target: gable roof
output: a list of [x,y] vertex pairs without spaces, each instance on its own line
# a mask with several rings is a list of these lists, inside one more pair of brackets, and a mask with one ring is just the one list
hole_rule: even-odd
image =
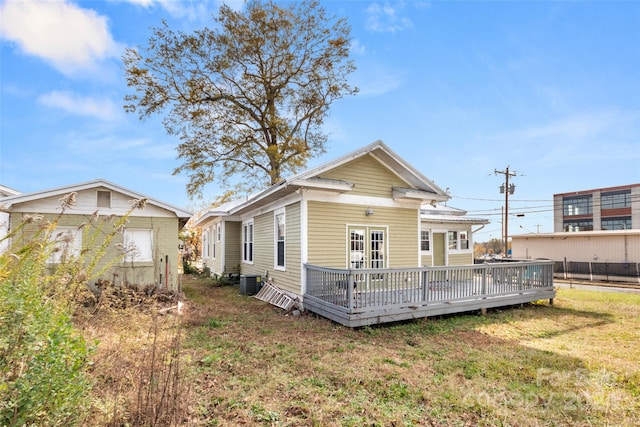
[[0,185],[0,199],[7,197],[21,194],[19,191],[3,185]]
[[207,212],[196,221],[194,225],[199,225],[214,217],[239,214],[251,209],[257,204],[265,204],[278,199],[301,188],[312,188],[341,193],[353,189],[353,184],[346,181],[322,178],[321,174],[367,155],[371,155],[403,180],[409,184],[410,188],[393,188],[393,199],[407,199],[439,202],[448,200],[449,196],[446,192],[405,161],[380,140],[378,140],[359,149],[283,180],[265,190],[250,197],[246,200],[222,205]]
[[422,221],[432,223],[451,223],[479,225],[490,224],[489,220],[480,218],[466,217],[467,211],[449,206],[438,204],[426,204],[421,206],[421,210],[420,217]]
[[14,205],[50,197],[63,196],[70,193],[99,187],[103,187],[138,200],[146,198],[150,204],[175,213],[179,219],[188,219],[193,215],[189,212],[164,202],[154,199],[108,181],[103,179],[97,179],[91,181],[59,187],[51,189],[22,194],[18,194],[0,199],[2,210],[10,210]]

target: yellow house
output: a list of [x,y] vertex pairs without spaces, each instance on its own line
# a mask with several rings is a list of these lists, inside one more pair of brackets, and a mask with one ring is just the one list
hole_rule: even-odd
[[245,200],[232,202],[210,210],[196,220],[194,226],[202,230],[203,262],[213,275],[240,274],[244,276],[256,276],[294,294],[305,295],[305,265],[311,264],[330,268],[351,269],[384,269],[473,264],[472,226],[486,224],[488,220],[465,217],[466,212],[442,205],[450,198],[446,192],[395,153],[380,140],[362,148],[287,179]]

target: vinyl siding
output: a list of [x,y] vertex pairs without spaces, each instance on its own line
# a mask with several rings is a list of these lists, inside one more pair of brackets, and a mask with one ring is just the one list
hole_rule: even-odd
[[[275,253],[272,254],[271,267],[269,270],[269,276],[277,286],[295,293],[301,294],[301,250],[300,229],[301,225],[300,220],[301,216],[300,209],[300,203],[296,203],[286,207],[285,214],[285,270],[275,270]],[[273,223],[275,228],[275,218]]]
[[473,264],[473,252],[467,253],[448,253],[448,265],[453,266],[465,265],[469,265]]
[[[98,278],[114,281],[118,284],[132,284],[142,286],[154,284],[160,287],[176,288],[177,284],[179,258],[178,253],[178,218],[129,217],[126,226],[131,229],[153,229],[153,262],[124,262],[122,251],[116,248],[117,244],[123,243],[123,234],[117,234],[112,241],[105,254],[97,264],[94,273],[105,269]],[[99,248],[104,241],[104,236],[112,231],[114,225],[118,220],[117,216],[110,221],[105,221],[106,217],[99,217],[97,225],[102,229],[95,234],[95,228],[85,227],[83,232],[82,241],[83,248]],[[78,226],[89,221],[89,216],[65,214],[58,219],[58,225],[63,227],[70,226]],[[38,224],[29,224],[14,241],[19,244],[20,240],[24,241],[32,237],[38,228]],[[21,216],[13,215],[14,222],[13,227],[15,229],[20,226]],[[44,214],[44,220],[54,221],[57,215]]]
[[421,266],[432,266],[433,263],[433,259],[432,255],[421,255]]
[[[113,215],[117,215],[121,216],[127,213],[131,208],[131,197],[127,195],[109,190],[103,187],[78,191],[76,195],[75,203],[72,209],[75,214],[79,213],[89,215],[98,210],[101,216]],[[51,213],[58,213],[61,211],[60,204],[60,196],[52,196],[26,202],[15,205],[12,209],[13,212],[37,212],[42,214]],[[142,210],[136,209],[131,212],[130,217],[174,217],[174,213],[154,205],[148,204]],[[97,191],[109,191],[111,194],[111,207],[97,207]]]
[[240,272],[241,256],[241,241],[242,237],[241,222],[225,221],[223,223],[224,230],[223,231],[223,242],[225,246],[224,255],[224,261],[223,272]]
[[419,228],[417,218],[417,209],[404,208],[374,207],[374,215],[368,217],[364,215],[364,207],[360,205],[337,204],[325,202],[309,201],[308,206],[308,229],[309,237],[308,262],[317,265],[336,268],[345,268],[347,264],[347,226],[352,225],[360,225],[376,227],[388,227],[387,236],[388,250],[388,268],[415,267],[419,261],[418,252]]
[[353,195],[392,198],[392,187],[408,187],[408,184],[393,173],[376,159],[369,155],[367,155],[339,167],[333,169],[320,176],[321,178],[343,180],[355,184],[354,189],[349,193]]
[[264,275],[265,272],[273,270],[273,245],[274,241],[273,220],[273,213],[272,211],[253,218],[254,230],[253,263],[247,263],[243,262],[241,266],[241,274],[247,274]]

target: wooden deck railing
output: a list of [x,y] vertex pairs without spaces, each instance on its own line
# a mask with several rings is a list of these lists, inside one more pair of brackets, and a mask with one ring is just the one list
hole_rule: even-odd
[[428,267],[391,269],[360,269],[354,270],[329,268],[305,264],[307,276],[305,297],[309,296],[335,306],[344,307],[347,313],[360,311],[364,308],[384,307],[397,305],[410,306],[441,302],[450,303],[463,300],[494,298],[502,296],[553,289],[553,261],[543,262],[519,262],[484,264],[465,266]]

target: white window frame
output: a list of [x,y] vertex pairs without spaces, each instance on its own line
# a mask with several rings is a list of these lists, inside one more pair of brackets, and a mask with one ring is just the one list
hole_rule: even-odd
[[[432,241],[431,230],[429,229],[422,229],[420,233],[420,249],[421,253],[431,253],[432,251]],[[427,235],[428,249],[424,250],[423,248],[422,250],[422,245],[423,241],[425,241],[423,238],[423,233],[426,233]]]
[[[447,247],[449,251],[458,251],[459,249],[459,231],[457,230],[448,230],[447,235]],[[452,233],[454,233],[454,238],[452,238]]]
[[241,254],[242,262],[246,264],[253,264],[254,260],[254,243],[255,231],[253,218],[242,223],[242,231]]
[[[58,264],[70,256],[73,257],[77,257],[80,255],[82,248],[82,230],[75,226],[59,226],[51,233],[50,238],[53,243],[53,250],[46,263],[54,264]],[[69,234],[72,236],[70,242],[64,242],[61,236],[64,234]]]
[[209,248],[209,232],[208,230],[204,230],[202,236],[202,257],[205,258],[209,258],[210,251]]
[[[470,249],[470,232],[467,230],[462,230],[458,232],[459,243],[458,246],[460,251],[466,251]],[[463,246],[463,242],[466,241],[467,246],[465,249]],[[463,237],[464,234],[464,239]]]
[[[274,211],[274,269],[284,271],[286,270],[286,240],[287,242],[286,233],[286,216],[285,209],[283,208]],[[279,247],[280,239],[279,241],[278,218],[282,218],[283,223],[282,250],[283,251],[282,256],[283,262],[281,266],[279,263]]]
[[[473,251],[472,236],[470,229],[458,229],[456,230],[447,230],[446,237],[447,235],[447,247],[449,252],[454,253],[467,253]],[[468,248],[463,248],[462,244],[466,240]],[[455,240],[451,240],[451,233],[455,233]],[[452,244],[455,244],[455,247],[452,247]],[[463,235],[467,237],[463,239]]]
[[131,228],[126,228],[124,232],[123,241],[126,262],[153,262],[153,229]]
[[212,253],[213,257],[214,261],[217,257],[219,243],[221,242],[220,233],[221,227],[221,223],[216,223],[213,227],[213,233],[211,238],[212,244]]

